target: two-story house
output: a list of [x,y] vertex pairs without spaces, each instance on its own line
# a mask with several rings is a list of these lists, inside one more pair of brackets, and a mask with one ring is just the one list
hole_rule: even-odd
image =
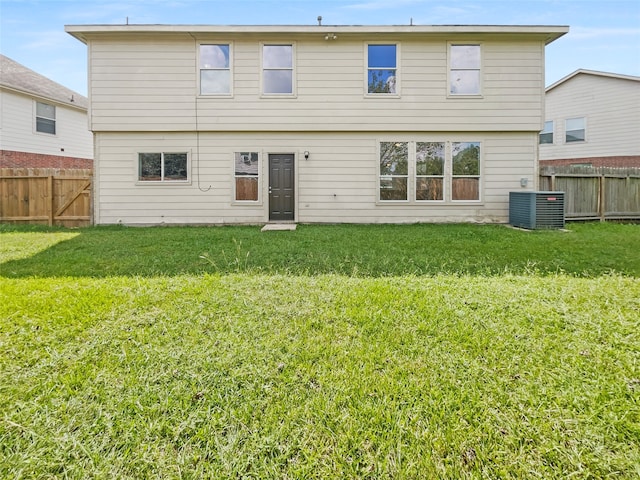
[[551,85],[546,90],[546,113],[544,127],[540,135],[540,165],[578,165],[618,167],[640,167],[640,77],[587,70],[578,70]]
[[507,222],[509,190],[535,189],[537,181],[538,136],[544,120],[544,46],[568,32],[567,26],[253,26],[83,25],[66,27],[66,31],[88,45],[89,69],[90,127],[95,136],[95,222],[101,224],[200,224],[263,223],[272,221],[396,223],[409,222]]
[[87,114],[88,102],[87,98],[22,65],[3,55],[0,55],[0,167],[51,168],[76,168],[89,169],[93,167],[93,138],[87,124]]

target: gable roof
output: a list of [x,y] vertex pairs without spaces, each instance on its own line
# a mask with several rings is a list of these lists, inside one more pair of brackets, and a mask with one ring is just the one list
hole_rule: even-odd
[[82,95],[67,88],[5,56],[0,53],[0,86],[31,95],[39,97],[86,111],[88,107],[88,99]]
[[583,69],[579,69],[559,80],[546,88],[545,92],[547,93],[551,90],[560,85],[579,75],[588,75],[602,77],[634,81],[640,82],[640,77],[628,75],[618,74],[598,71]]

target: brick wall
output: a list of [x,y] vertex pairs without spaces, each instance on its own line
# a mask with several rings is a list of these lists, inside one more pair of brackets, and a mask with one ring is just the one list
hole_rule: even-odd
[[640,155],[633,156],[621,156],[599,157],[575,158],[548,160],[539,160],[539,166],[563,166],[580,164],[578,165],[590,165],[594,167],[613,167],[617,168],[636,167],[640,167]]
[[39,154],[26,152],[20,152],[4,150],[0,150],[0,168],[46,168],[69,169],[93,169],[93,160],[89,159],[63,156]]

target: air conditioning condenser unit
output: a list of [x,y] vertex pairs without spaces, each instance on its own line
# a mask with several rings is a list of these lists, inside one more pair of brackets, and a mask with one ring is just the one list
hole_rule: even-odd
[[564,192],[536,191],[518,191],[509,193],[509,222],[512,226],[528,229],[562,229],[565,225],[565,221]]

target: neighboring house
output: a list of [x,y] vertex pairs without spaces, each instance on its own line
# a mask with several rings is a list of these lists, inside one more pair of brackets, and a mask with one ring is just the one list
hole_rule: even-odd
[[640,77],[585,70],[578,70],[546,88],[546,114],[544,127],[540,135],[539,157],[541,166],[550,165],[582,165],[616,167],[640,167]]
[[544,46],[569,32],[566,26],[257,26],[81,25],[66,27],[66,31],[89,46],[90,127],[95,136],[95,222],[101,224],[197,224],[262,223],[270,221],[376,223],[429,222],[507,222],[509,190],[536,189],[538,135],[544,119]]
[[86,97],[74,92],[0,54],[0,167],[55,168],[93,168],[93,137],[88,127],[87,114],[88,101]]

